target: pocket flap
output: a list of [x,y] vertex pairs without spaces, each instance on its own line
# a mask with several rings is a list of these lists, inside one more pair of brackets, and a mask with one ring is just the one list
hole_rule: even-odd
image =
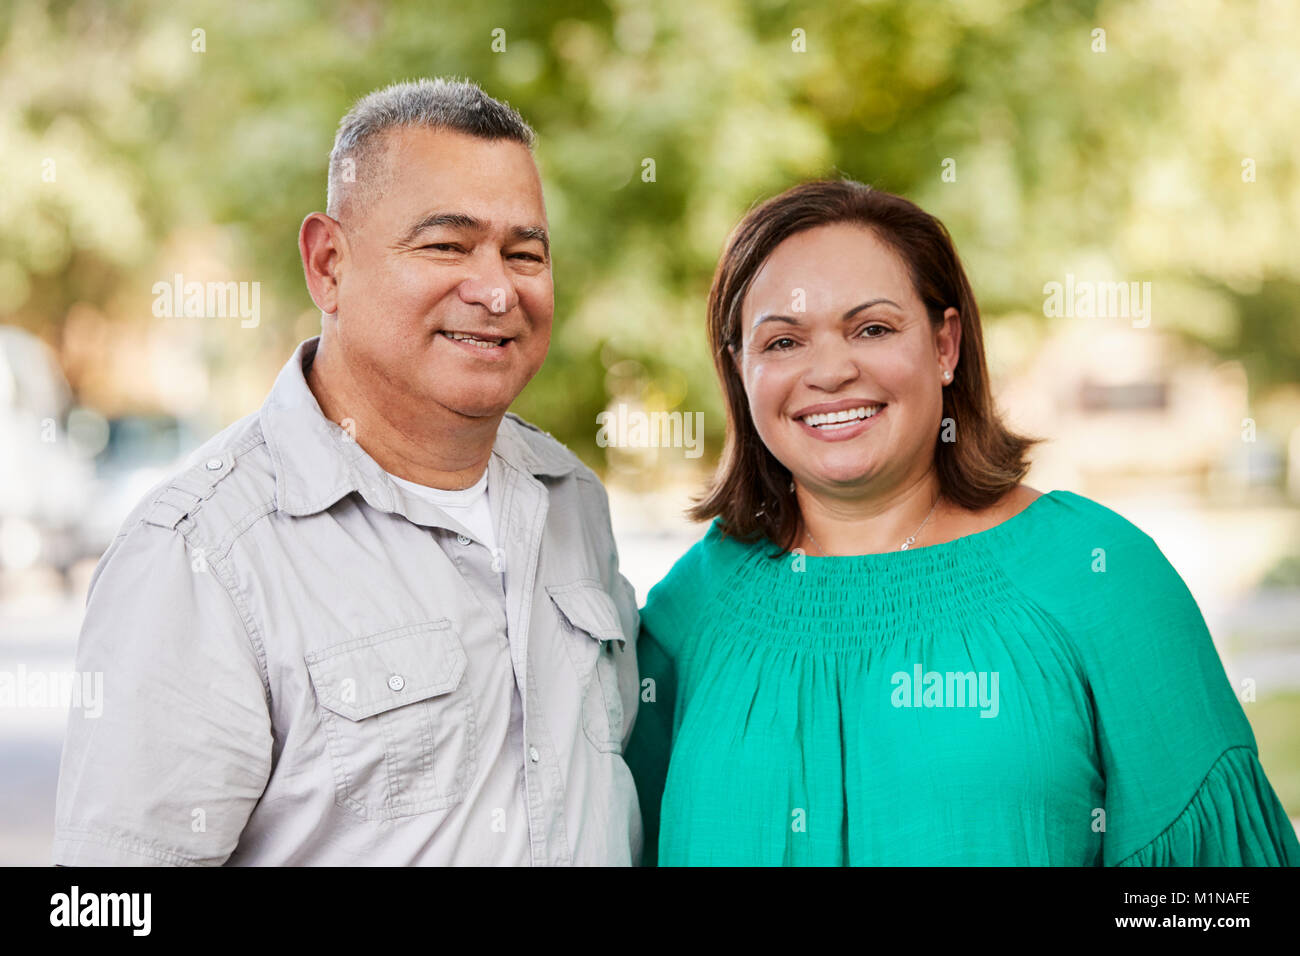
[[617,609],[611,596],[596,583],[583,581],[564,585],[548,585],[546,590],[563,615],[573,627],[587,632],[600,641],[618,640],[625,643],[626,637],[622,629]]
[[350,720],[357,721],[394,708],[455,690],[461,683],[468,662],[463,648],[447,618],[397,628],[340,643],[306,655],[305,660],[319,701],[326,708]]

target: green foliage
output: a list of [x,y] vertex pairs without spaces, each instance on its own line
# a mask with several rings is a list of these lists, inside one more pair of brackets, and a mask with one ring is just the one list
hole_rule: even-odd
[[[358,96],[391,81],[423,75],[466,75],[519,108],[537,130],[556,261],[557,325],[551,359],[517,406],[596,463],[594,417],[609,399],[608,367],[630,360],[641,371],[629,387],[674,408],[705,411],[711,449],[719,447],[722,415],[702,327],[708,282],[730,228],[753,202],[807,177],[845,174],[909,196],[947,222],[990,322],[1006,311],[1041,315],[1043,283],[1090,271],[1097,277],[1163,280],[1209,288],[1230,319],[1212,343],[1224,355],[1246,357],[1254,393],[1300,378],[1298,215],[1295,54],[1300,14],[1291,4],[1031,2],[1027,0],[834,4],[675,0],[655,4],[354,2],[291,0],[252,4],[150,0],[37,4],[20,1],[0,9],[0,168],[6,188],[0,212],[0,320],[39,329],[53,342],[74,303],[92,302],[117,322],[149,321],[148,294],[177,238],[215,225],[237,273],[259,279],[270,335],[292,343],[311,304],[303,285],[295,234],[305,213],[323,208],[327,156],[338,119]],[[1196,314],[1157,317],[1158,323],[1200,336]],[[232,353],[216,336],[206,342],[217,376]],[[492,30],[505,30],[506,51],[492,52]],[[205,30],[206,52],[191,51],[194,29]],[[955,160],[956,182],[941,179],[944,158]],[[44,160],[55,159],[57,181],[42,181]],[[655,162],[655,182],[641,178],[645,158]],[[1243,160],[1254,161],[1255,182],[1243,181]],[[1105,52],[1096,51],[1095,29],[1105,29]]]
[[1272,694],[1243,705],[1255,734],[1261,762],[1278,797],[1291,816],[1296,816],[1300,806],[1300,693],[1291,691]]

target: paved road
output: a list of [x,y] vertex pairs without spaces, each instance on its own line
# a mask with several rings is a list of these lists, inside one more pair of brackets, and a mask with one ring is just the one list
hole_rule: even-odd
[[[0,865],[46,865],[49,861],[59,757],[68,714],[59,707],[0,707]],[[60,593],[55,582],[37,577],[8,588],[0,604],[0,673],[15,674],[20,666],[31,672],[70,674],[75,666],[75,646],[81,620],[85,589],[93,564],[81,569],[71,591]],[[1231,631],[1253,636],[1226,664],[1230,678],[1254,677],[1259,697],[1280,689],[1300,687],[1300,592],[1257,594],[1229,602],[1202,598],[1204,586],[1192,585],[1217,638]],[[652,514],[637,503],[615,498],[612,503],[623,569],[643,602],[648,590],[703,531],[675,518],[678,508],[658,509]]]
[[[0,708],[0,865],[48,865],[54,821],[54,804],[60,752],[69,712],[60,706],[34,706],[30,699],[21,706]],[[21,670],[28,674],[70,674],[75,666],[75,647],[82,614],[80,598],[43,587],[36,593],[28,592],[0,603],[0,672],[17,679]]]

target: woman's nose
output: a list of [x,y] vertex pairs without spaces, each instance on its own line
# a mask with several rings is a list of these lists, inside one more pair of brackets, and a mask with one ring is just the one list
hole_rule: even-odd
[[842,342],[817,345],[808,352],[810,363],[804,375],[804,382],[811,387],[826,391],[834,391],[856,380],[861,374],[861,370],[857,364],[848,345]]

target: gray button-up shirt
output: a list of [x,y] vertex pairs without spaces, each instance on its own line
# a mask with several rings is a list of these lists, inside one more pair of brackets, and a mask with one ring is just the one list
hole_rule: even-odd
[[560,444],[511,414],[502,419],[488,467],[488,487],[499,553],[496,557],[435,505],[405,491],[341,428],[324,417],[304,378],[319,338],[300,343],[260,411],[225,429],[195,453],[192,466],[153,489],[128,518],[92,577],[76,670],[103,674],[102,715],[71,712],[59,779],[54,862],[67,865],[632,864],[640,857],[641,821],[633,780],[621,755],[638,708],[635,592],[619,573],[606,496],[597,478]]

